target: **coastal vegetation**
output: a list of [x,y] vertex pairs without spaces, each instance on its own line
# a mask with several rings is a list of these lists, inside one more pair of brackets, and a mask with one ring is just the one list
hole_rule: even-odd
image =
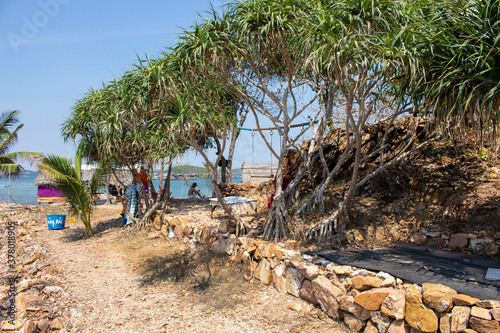
[[[98,90],[92,90],[74,106],[71,114],[63,125],[63,137],[83,143],[83,155],[91,161],[103,161],[113,156],[115,167],[126,167],[137,175],[136,164],[146,165],[151,172],[159,164],[162,171],[167,164],[171,175],[174,158],[194,148],[203,158],[220,206],[235,220],[238,235],[246,233],[252,228],[226,204],[219,188],[219,165],[227,167],[226,161],[231,161],[235,143],[247,115],[254,118],[258,133],[279,163],[275,176],[276,192],[263,231],[264,238],[278,241],[287,238],[292,221],[318,213],[326,216],[308,227],[306,233],[310,239],[329,240],[344,233],[351,201],[365,184],[411,153],[426,146],[433,141],[468,142],[478,147],[497,145],[500,92],[500,0],[434,1],[284,0],[249,0],[230,2],[221,13],[214,11],[209,18],[195,24],[181,35],[178,43],[156,58],[140,60],[129,72]],[[337,207],[327,213],[324,203],[325,192],[343,169],[349,169],[348,187]],[[136,223],[138,228],[149,227],[154,211],[167,204],[168,196],[153,198],[150,194],[143,197],[145,207]],[[334,133],[344,138],[342,152],[333,162],[325,159],[324,137]],[[394,129],[394,122],[408,116],[409,132],[402,142],[393,143],[387,139]],[[266,118],[281,137],[280,149],[274,149],[266,139],[260,122]],[[366,128],[380,120],[386,124],[376,145],[366,145]],[[295,152],[301,164],[293,175],[284,175],[284,159],[290,151]],[[297,137],[291,134],[290,127],[306,114],[313,116]],[[300,190],[304,179],[317,185],[306,197]],[[312,167],[314,159],[319,160],[321,173],[313,179]],[[369,160],[377,166],[363,175],[361,168]],[[305,132],[313,134],[304,146],[298,140]],[[290,184],[283,190],[283,177],[292,177]],[[208,155],[209,147],[217,148],[216,158]],[[425,134],[416,130],[425,125]]]
[[19,122],[19,111],[8,111],[0,114],[0,176],[12,176],[16,177],[20,176],[24,169],[17,161],[26,160],[30,162],[33,162],[35,158],[41,155],[41,153],[33,152],[29,151],[11,152],[12,147],[14,146],[18,139],[18,134],[24,125]]
[[99,186],[102,185],[101,177],[108,172],[109,160],[102,160],[94,171],[91,179],[88,184],[82,181],[81,165],[82,163],[83,145],[80,145],[76,153],[74,162],[65,157],[50,155],[44,157],[38,165],[39,169],[43,172],[47,173],[57,188],[64,192],[72,214],[79,217],[84,226],[87,237],[93,236],[93,233],[91,224],[92,210],[95,205],[94,195],[98,192]]

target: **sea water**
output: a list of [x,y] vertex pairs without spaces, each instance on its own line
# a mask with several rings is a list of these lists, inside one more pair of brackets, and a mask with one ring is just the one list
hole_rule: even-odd
[[[17,178],[12,177],[10,184],[10,199],[8,195],[9,177],[0,177],[0,202],[8,202],[22,204],[26,204],[37,205],[37,187],[33,184],[39,173],[32,171],[28,171]],[[197,184],[197,189],[201,191],[201,194],[206,196],[211,197],[213,193],[211,182],[209,178],[195,178],[187,180],[171,180],[171,185],[172,198],[187,198],[189,189],[195,181]],[[231,179],[235,183],[241,183],[241,176],[239,175]],[[156,190],[159,191],[159,180],[153,180],[153,184]]]

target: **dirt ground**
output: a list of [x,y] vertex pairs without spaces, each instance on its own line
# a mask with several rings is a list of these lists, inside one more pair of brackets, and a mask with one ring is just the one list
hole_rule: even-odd
[[[121,226],[120,205],[102,205],[95,210],[94,227],[95,237],[86,239],[80,222],[67,223],[64,230],[46,230],[46,214],[67,213],[62,206],[48,206],[32,209],[29,216],[37,221],[36,234],[42,238],[52,265],[57,268],[65,282],[65,293],[60,299],[69,316],[66,330],[72,332],[351,332],[342,324],[334,321],[317,311],[306,310],[306,302],[289,295],[281,294],[271,287],[254,280],[246,281],[241,266],[230,264],[227,257],[194,249],[179,241],[147,238],[147,233],[141,233]],[[179,217],[209,216],[208,206],[201,202],[196,205],[180,203],[177,210]]]

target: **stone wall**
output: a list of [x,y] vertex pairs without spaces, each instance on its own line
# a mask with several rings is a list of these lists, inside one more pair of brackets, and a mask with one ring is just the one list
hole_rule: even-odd
[[392,333],[407,332],[500,332],[500,300],[482,300],[458,293],[454,290],[441,284],[424,283],[422,286],[409,283],[383,272],[374,272],[350,266],[340,265],[318,257],[312,257],[294,249],[298,242],[292,241],[277,244],[249,237],[235,237],[233,224],[225,222],[214,228],[209,227],[199,230],[189,228],[187,220],[180,220],[172,215],[157,215],[154,226],[158,231],[150,237],[155,237],[161,234],[167,238],[178,237],[193,247],[200,246],[209,251],[227,254],[233,263],[243,265],[248,271],[247,275],[259,280],[266,285],[271,285],[279,291],[305,300],[318,307],[331,318],[344,321],[354,332],[388,332]]

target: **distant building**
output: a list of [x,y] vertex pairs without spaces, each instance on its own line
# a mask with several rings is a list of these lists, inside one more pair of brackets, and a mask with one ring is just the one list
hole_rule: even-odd
[[34,183],[37,188],[37,201],[39,204],[43,202],[49,203],[56,202],[62,202],[66,201],[66,195],[60,190],[56,187],[54,181],[47,177],[41,172],[38,177],[35,179]]

